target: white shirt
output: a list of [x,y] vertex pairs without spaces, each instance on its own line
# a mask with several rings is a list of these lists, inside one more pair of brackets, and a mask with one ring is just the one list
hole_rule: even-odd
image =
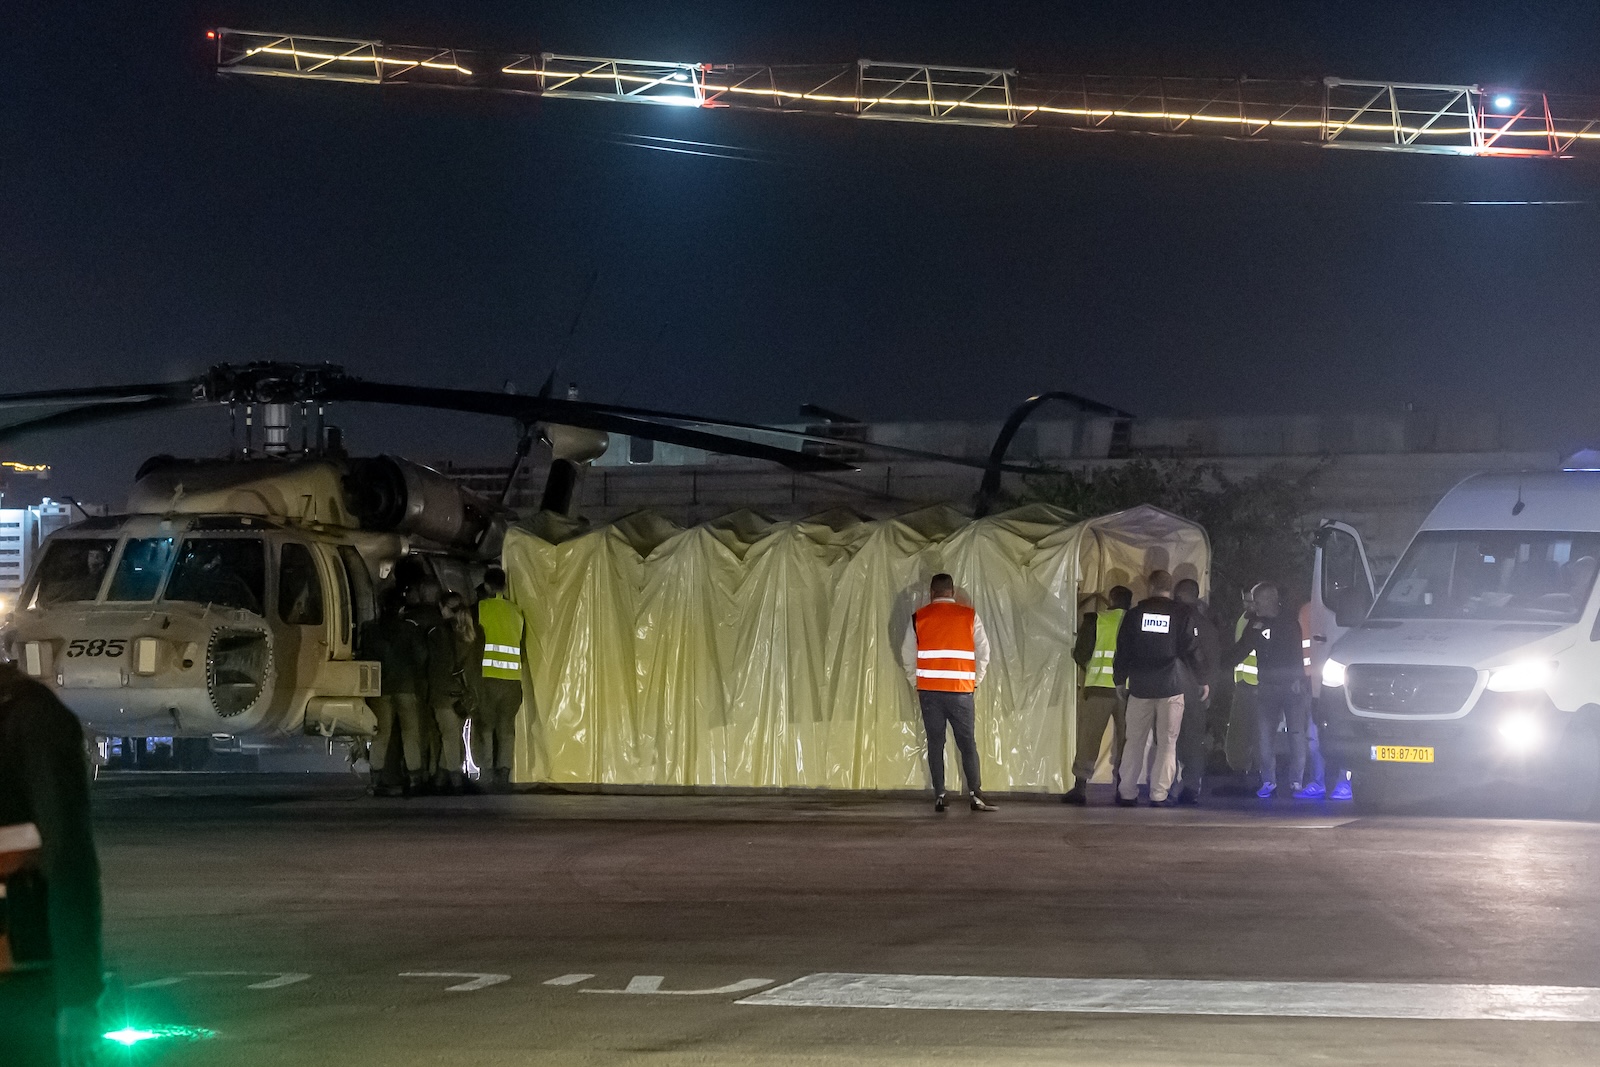
[[[976,684],[982,684],[991,656],[990,645],[980,616],[975,613],[973,621]],[[916,688],[917,650],[917,639],[913,619],[906,631],[900,651],[901,661],[911,685]],[[955,597],[941,597],[932,601],[955,603]]]

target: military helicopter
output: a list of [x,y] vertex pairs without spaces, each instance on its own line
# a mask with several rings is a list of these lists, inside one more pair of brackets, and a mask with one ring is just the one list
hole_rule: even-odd
[[[93,733],[108,736],[272,740],[300,734],[355,739],[372,735],[376,721],[365,700],[380,693],[380,666],[359,656],[359,635],[402,568],[469,596],[515,515],[505,505],[520,468],[537,442],[547,444],[552,460],[541,509],[570,514],[584,468],[606,450],[609,431],[770,462],[808,473],[852,470],[851,465],[823,454],[694,428],[709,425],[827,443],[828,439],[751,424],[551,397],[549,380],[537,396],[380,383],[352,376],[338,366],[261,362],[215,366],[197,378],[172,382],[0,395],[0,407],[69,406],[0,428],[0,442],[149,413],[222,404],[233,414],[233,442],[225,459],[154,457],[140,467],[124,513],[86,519],[50,536],[0,632],[0,652],[60,695]],[[328,405],[350,401],[448,410],[509,418],[521,428],[514,463],[498,502],[476,497],[429,467],[395,456],[351,457],[326,417]],[[972,460],[873,445],[884,452],[982,466]]]

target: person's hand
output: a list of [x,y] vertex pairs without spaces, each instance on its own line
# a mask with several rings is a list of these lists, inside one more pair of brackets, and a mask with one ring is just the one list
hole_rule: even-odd
[[1124,702],[1126,702],[1128,698],[1128,693],[1126,685],[1120,685],[1115,687],[1118,699]]
[[64,1006],[58,1009],[56,1023],[58,1051],[60,1067],[95,1067],[100,1064],[104,1043],[99,1012],[95,1003],[83,1005]]

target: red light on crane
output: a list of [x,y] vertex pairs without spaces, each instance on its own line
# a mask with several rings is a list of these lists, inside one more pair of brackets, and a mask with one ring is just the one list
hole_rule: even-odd
[[217,36],[216,30],[206,30],[206,39],[211,40],[215,40]]

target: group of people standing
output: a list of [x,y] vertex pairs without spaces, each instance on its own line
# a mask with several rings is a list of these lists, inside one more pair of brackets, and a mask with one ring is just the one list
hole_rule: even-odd
[[[1112,764],[1118,805],[1136,805],[1139,779],[1146,769],[1146,747],[1154,747],[1147,768],[1150,803],[1198,804],[1214,733],[1242,737],[1236,769],[1259,776],[1258,798],[1278,796],[1283,781],[1296,799],[1350,799],[1350,784],[1343,773],[1328,794],[1312,716],[1311,637],[1307,608],[1294,617],[1284,611],[1279,588],[1263,581],[1251,589],[1230,636],[1191,578],[1174,583],[1168,572],[1157,570],[1148,576],[1149,597],[1135,607],[1127,587],[1115,586],[1106,597],[1109,606],[1085,614],[1073,658],[1083,670],[1073,787],[1062,797],[1067,803],[1084,804],[1108,723],[1112,730]],[[1213,695],[1231,669],[1235,691],[1226,723],[1212,722]],[[1279,758],[1280,734],[1287,734],[1287,757]]]
[[[1150,804],[1199,804],[1213,733],[1244,734],[1251,739],[1237,769],[1259,774],[1258,798],[1277,796],[1282,780],[1296,799],[1350,799],[1348,777],[1341,771],[1331,792],[1325,792],[1325,767],[1318,748],[1312,708],[1310,629],[1304,608],[1297,619],[1284,612],[1279,588],[1267,581],[1253,587],[1231,634],[1200,595],[1199,582],[1156,569],[1147,576],[1148,596],[1136,605],[1127,586],[1116,586],[1081,621],[1072,657],[1082,672],[1077,709],[1076,753],[1071,769],[1074,781],[1062,799],[1068,804],[1086,804],[1107,728],[1111,729],[1111,761],[1116,805],[1137,806],[1141,778],[1147,779]],[[973,694],[987,671],[991,647],[976,610],[957,601],[952,577],[941,573],[932,579],[929,604],[915,613],[902,648],[902,660],[917,694],[928,741],[929,767],[937,811],[945,811],[944,748],[947,728],[954,734],[973,810],[995,810],[982,791],[975,735]],[[1213,696],[1230,669],[1236,685],[1228,723],[1211,722]],[[1278,755],[1281,733],[1287,733],[1287,760]]]
[[[361,654],[381,664],[381,695],[371,700],[378,727],[369,747],[370,793],[381,796],[509,790],[514,755],[516,717],[522,701],[521,666],[525,624],[519,609],[505,597],[506,577],[498,567],[487,571],[476,606],[456,592],[443,592],[431,578],[397,584],[386,593],[377,618],[363,628]],[[468,736],[472,761],[481,774],[476,784],[467,775]],[[403,774],[391,772],[390,760],[403,760]]]

